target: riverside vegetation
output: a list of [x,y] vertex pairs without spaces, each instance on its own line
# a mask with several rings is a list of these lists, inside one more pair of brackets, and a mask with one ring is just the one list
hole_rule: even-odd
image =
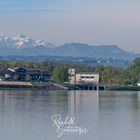
[[113,86],[117,87],[118,85],[125,86],[131,85],[133,87],[137,85],[137,83],[140,83],[140,58],[136,58],[131,64],[128,68],[119,68],[108,66],[104,66],[94,67],[87,64],[75,63],[68,63],[70,64],[64,63],[59,63],[48,61],[47,60],[42,62],[16,61],[7,61],[1,60],[0,63],[0,69],[9,68],[21,67],[28,68],[41,68],[45,69],[50,73],[51,77],[51,81],[58,83],[63,83],[68,81],[68,69],[71,68],[75,68],[77,72],[96,72],[100,74],[100,84],[107,86]]

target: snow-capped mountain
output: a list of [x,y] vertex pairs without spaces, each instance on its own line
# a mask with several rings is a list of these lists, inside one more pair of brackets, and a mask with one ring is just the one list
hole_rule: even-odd
[[35,40],[24,35],[25,34],[20,34],[19,36],[15,37],[8,37],[1,34],[0,37],[0,46],[7,47],[13,47],[17,48],[21,49],[19,48],[32,47],[40,46],[49,47],[53,46],[55,45],[50,45],[50,43],[45,42],[47,41],[41,40]]
[[0,35],[0,46],[9,46],[11,41],[12,41],[10,38],[1,34]]
[[135,57],[135,54],[130,53],[123,50],[116,45],[105,45],[97,46],[79,43],[67,43],[58,47],[57,47],[54,45],[43,40],[35,40],[22,34],[16,37],[9,37],[2,35],[0,35],[0,57],[3,56],[48,56],[71,57],[79,57],[98,58],[104,58],[123,59],[131,59]]
[[26,35],[21,34],[21,35],[13,38],[14,42],[14,44],[17,48],[28,47],[32,47],[36,46],[36,41],[35,41],[30,38],[25,36]]
[[9,38],[5,36],[3,36],[5,35],[0,34],[0,41],[5,41]]

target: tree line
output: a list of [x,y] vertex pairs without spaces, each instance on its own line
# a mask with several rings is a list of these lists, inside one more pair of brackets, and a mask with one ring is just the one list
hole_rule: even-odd
[[16,61],[18,60],[12,61],[8,61],[0,60],[0,68],[1,70],[5,68],[14,68],[18,67],[29,68],[42,68],[46,70],[50,73],[52,82],[53,81],[59,83],[67,82],[68,80],[68,70],[69,68],[73,68],[76,69],[77,72],[96,72],[100,74],[100,83],[104,85],[135,85],[140,82],[140,58],[136,58],[131,64],[128,68],[119,68],[108,66],[100,66],[94,67],[87,64],[77,63],[61,63],[48,61],[46,60],[42,62],[23,61]]

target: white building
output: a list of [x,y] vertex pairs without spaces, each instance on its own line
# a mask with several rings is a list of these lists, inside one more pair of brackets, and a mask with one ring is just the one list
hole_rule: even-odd
[[99,74],[98,73],[90,72],[86,72],[76,73],[76,70],[74,69],[69,69],[69,73],[68,71],[69,75],[69,83],[72,84],[92,84],[99,85]]

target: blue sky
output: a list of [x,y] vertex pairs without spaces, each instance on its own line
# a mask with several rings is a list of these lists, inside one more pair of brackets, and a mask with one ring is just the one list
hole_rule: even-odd
[[98,45],[103,44],[117,44],[122,48],[129,51],[140,51],[140,42],[139,38],[140,34],[140,0],[0,0],[0,18],[1,20],[0,25],[1,33],[10,36],[15,36],[21,33],[23,33],[35,39],[43,39],[54,44],[58,45],[62,44],[66,42],[80,42]]

